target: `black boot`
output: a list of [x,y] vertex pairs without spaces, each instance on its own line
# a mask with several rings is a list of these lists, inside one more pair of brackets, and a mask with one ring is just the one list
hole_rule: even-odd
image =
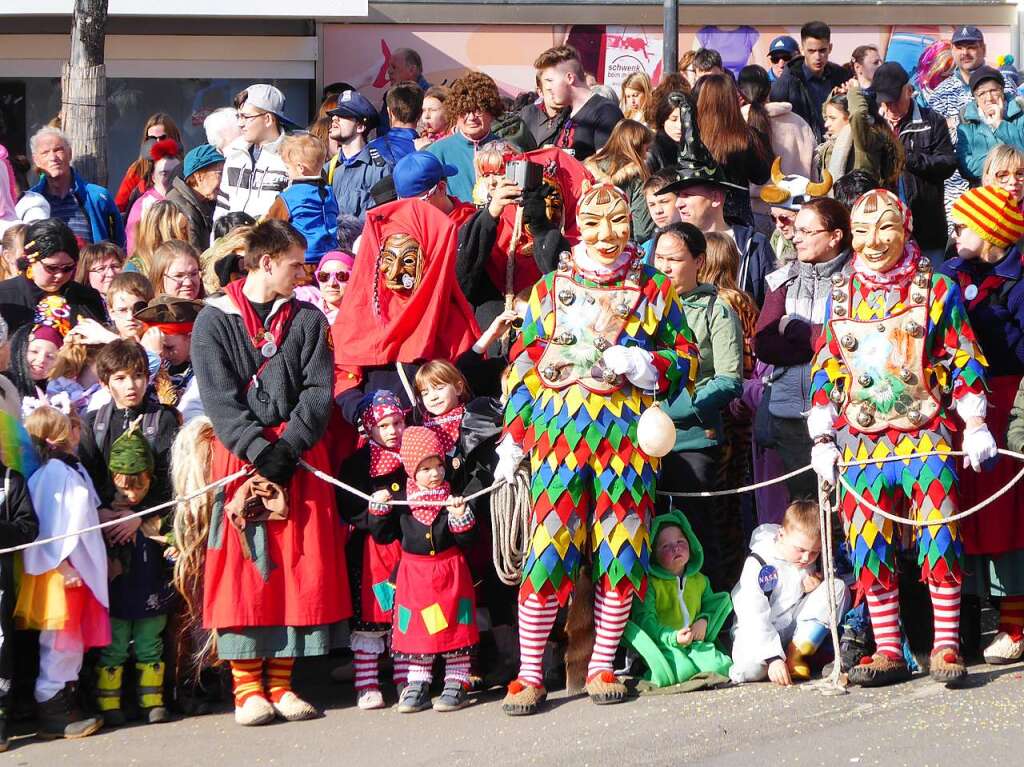
[[83,738],[96,732],[102,727],[102,719],[98,717],[88,717],[79,709],[73,685],[68,684],[51,699],[38,705],[40,722],[39,737],[46,739],[55,739],[59,738],[74,739]]
[[0,752],[4,752],[8,750],[9,746],[9,740],[7,716],[6,709],[0,709]]

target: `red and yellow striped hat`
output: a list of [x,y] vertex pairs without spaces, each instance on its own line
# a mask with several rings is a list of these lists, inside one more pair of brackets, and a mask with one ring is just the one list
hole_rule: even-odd
[[1009,248],[1024,237],[1024,214],[1006,191],[999,187],[987,186],[968,190],[954,202],[951,213],[952,219],[976,232],[982,239],[1002,248]]

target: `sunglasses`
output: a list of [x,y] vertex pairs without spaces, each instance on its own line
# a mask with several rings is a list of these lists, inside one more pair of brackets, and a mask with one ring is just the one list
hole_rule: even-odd
[[349,271],[327,272],[320,271],[315,273],[315,276],[318,282],[322,284],[327,284],[333,281],[339,284],[347,283],[350,277]]
[[65,275],[74,272],[76,268],[76,264],[58,265],[50,265],[41,261],[37,264],[41,266],[48,275],[53,276]]
[[777,214],[771,214],[771,218],[777,223],[786,226],[792,225],[795,220],[795,216],[787,214],[775,215]]
[[147,138],[156,141],[160,141],[165,140],[170,137],[166,134],[159,135],[148,135]]

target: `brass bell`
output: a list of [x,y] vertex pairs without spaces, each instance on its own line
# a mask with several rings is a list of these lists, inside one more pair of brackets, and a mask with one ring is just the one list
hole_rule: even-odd
[[918,262],[918,270],[921,272],[932,272],[932,266],[929,258],[921,257]]
[[880,333],[886,333],[887,331],[886,325],[884,323],[880,323],[876,326],[876,330]]
[[561,377],[561,369],[553,365],[547,365],[542,372],[544,377],[549,380],[556,381]]
[[865,428],[871,426],[874,422],[874,416],[866,410],[861,410],[857,417],[857,423],[860,427]]
[[909,409],[907,413],[907,417],[910,422],[915,425],[919,424],[923,420],[923,416],[920,410],[916,408]]
[[845,277],[840,273],[832,275],[831,280],[832,284],[837,287],[843,286],[845,282]]
[[924,329],[920,324],[915,321],[910,321],[905,326],[905,330],[911,337],[918,338],[922,337],[924,334]]
[[847,350],[851,351],[857,348],[857,339],[853,334],[849,333],[843,335],[840,341],[841,345]]
[[564,251],[559,254],[558,270],[564,272],[569,271],[570,267],[570,255],[568,251]]
[[873,378],[869,374],[863,373],[858,378],[858,383],[861,387],[866,388],[873,386],[874,382]]
[[842,317],[846,316],[847,312],[846,307],[842,305],[838,305],[833,307],[833,313],[838,317]]
[[559,300],[563,305],[568,306],[574,303],[576,296],[575,292],[567,288],[559,291],[558,296]]
[[927,287],[929,283],[929,277],[927,273],[919,272],[915,274],[912,283],[918,287],[923,288]]
[[595,339],[594,344],[595,347],[598,351],[603,352],[610,348],[612,344],[608,339],[599,336]]
[[908,369],[904,368],[900,370],[899,376],[901,381],[906,384],[912,384],[915,380],[915,376],[913,372]]
[[552,339],[554,343],[561,345],[571,345],[576,343],[576,337],[571,331],[563,331],[557,335]]
[[834,386],[829,396],[832,402],[838,405],[842,403],[844,399],[844,394],[841,388],[837,386]]
[[839,302],[845,299],[846,295],[845,291],[837,289],[832,291],[831,296],[834,302]]
[[623,301],[618,303],[614,306],[614,310],[616,314],[620,317],[627,317],[630,313],[631,307],[625,302]]
[[612,384],[616,383],[618,380],[618,375],[609,369],[605,369],[602,374],[602,379],[605,383]]

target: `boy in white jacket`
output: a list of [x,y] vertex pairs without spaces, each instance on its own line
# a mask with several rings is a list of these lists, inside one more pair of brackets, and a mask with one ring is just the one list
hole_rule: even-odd
[[[731,593],[736,619],[733,631],[733,664],[729,676],[735,683],[769,680],[778,685],[785,686],[811,678],[810,659],[828,634],[828,601],[826,587],[815,566],[821,550],[817,503],[797,500],[786,509],[782,525],[764,524],[755,529],[751,537],[750,550],[739,581]],[[837,616],[845,614],[849,590],[843,582],[836,581]]]

